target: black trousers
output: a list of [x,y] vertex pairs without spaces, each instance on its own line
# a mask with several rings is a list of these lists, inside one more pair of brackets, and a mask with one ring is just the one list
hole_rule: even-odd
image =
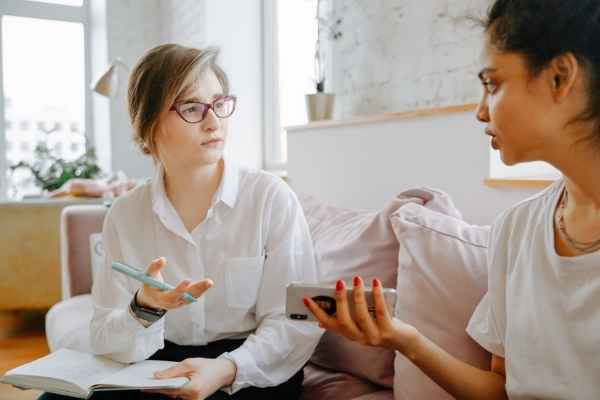
[[[239,347],[245,340],[225,340],[213,342],[205,346],[181,346],[165,340],[165,347],[152,355],[149,359],[181,362],[188,358],[217,358],[220,354],[231,351]],[[301,369],[289,380],[278,386],[265,388],[250,387],[241,390],[230,396],[222,391],[218,391],[208,398],[208,400],[233,399],[238,400],[269,399],[279,399],[294,400],[299,398],[302,390],[303,373]],[[145,393],[139,391],[106,391],[94,393],[90,400],[165,400],[170,398],[162,395]],[[47,393],[45,393],[37,400],[71,400],[71,397]]]

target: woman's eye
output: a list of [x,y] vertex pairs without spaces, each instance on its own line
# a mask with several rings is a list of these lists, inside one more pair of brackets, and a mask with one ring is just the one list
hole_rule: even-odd
[[198,107],[196,106],[190,106],[192,107],[185,108],[183,111],[183,113],[188,113],[186,114],[194,113],[198,112]]
[[490,80],[487,80],[482,82],[486,90],[489,94],[494,94],[497,89],[497,85],[495,84]]

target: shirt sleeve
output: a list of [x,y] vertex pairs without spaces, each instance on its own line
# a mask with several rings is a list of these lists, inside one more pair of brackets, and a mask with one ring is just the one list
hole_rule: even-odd
[[503,215],[498,218],[492,227],[488,250],[488,290],[476,308],[468,324],[466,331],[473,339],[489,352],[500,357],[505,357],[506,299],[506,288],[508,257],[508,246],[510,234],[504,233],[506,225],[504,221],[507,217]]
[[129,311],[129,305],[136,290],[128,284],[126,276],[112,270],[111,263],[116,260],[123,261],[121,244],[126,243],[123,238],[119,238],[114,208],[119,204],[115,203],[107,214],[104,224],[102,238],[105,254],[104,267],[95,275],[92,289],[93,315],[90,326],[90,338],[92,350],[95,354],[103,355],[116,361],[128,363],[141,361],[148,358],[158,350],[164,347],[164,317],[147,328],[143,326]]
[[271,209],[266,218],[268,230],[266,234],[266,259],[256,307],[258,327],[237,350],[219,356],[234,361],[237,367],[237,373],[233,384],[223,390],[230,395],[248,386],[265,387],[276,386],[285,382],[304,366],[314,351],[324,331],[314,323],[289,321],[285,316],[285,307],[286,285],[292,281],[315,283],[319,280],[310,232],[300,205],[295,195],[283,182],[277,184],[270,202]]

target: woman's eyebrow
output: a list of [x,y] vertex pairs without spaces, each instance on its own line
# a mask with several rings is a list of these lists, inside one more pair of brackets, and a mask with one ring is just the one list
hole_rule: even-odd
[[482,81],[483,81],[486,79],[486,75],[490,73],[496,72],[498,70],[495,68],[489,68],[489,67],[481,70],[478,74],[479,79]]
[[[179,102],[181,103],[185,103],[198,102],[202,103],[203,102],[200,98],[193,96],[194,97],[184,98],[184,99]],[[221,93],[217,93],[212,96],[213,101],[214,100],[216,99],[224,96],[225,95]]]

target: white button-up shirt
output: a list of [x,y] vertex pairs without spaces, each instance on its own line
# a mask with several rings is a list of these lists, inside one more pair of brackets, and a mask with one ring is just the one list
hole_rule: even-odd
[[[107,213],[103,231],[106,261],[103,269],[95,275],[92,293],[94,312],[91,324],[91,343],[94,352],[122,362],[136,362],[147,358],[163,347],[165,339],[181,345],[203,345],[221,339],[247,338],[242,347],[222,355],[237,364],[237,373],[233,386],[225,390],[231,393],[248,386],[274,386],[285,382],[306,363],[318,343],[322,330],[313,324],[289,321],[285,317],[285,286],[292,281],[317,282],[318,276],[309,229],[296,196],[282,180],[265,172],[241,168],[226,159],[223,178],[204,221],[189,233],[165,193],[162,169],[150,180],[117,199]],[[118,261],[145,269],[155,257],[166,256],[167,264],[161,272],[165,281],[175,285],[184,279],[212,278],[214,285],[197,302],[168,312],[161,320],[146,328],[128,312],[129,303],[141,283],[111,269],[111,261]]]

